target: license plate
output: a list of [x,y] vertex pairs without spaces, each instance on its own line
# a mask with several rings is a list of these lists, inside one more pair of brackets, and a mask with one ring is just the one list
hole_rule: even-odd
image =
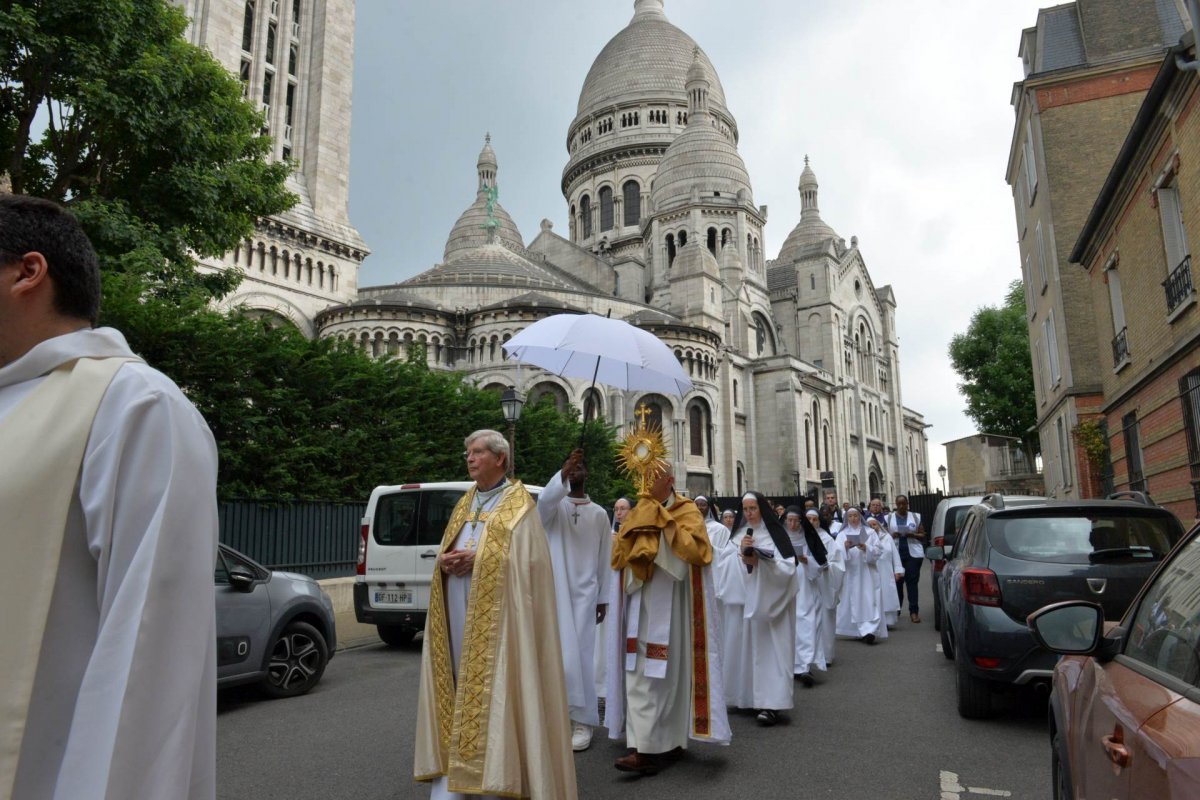
[[400,590],[378,591],[374,592],[374,604],[405,605],[413,605],[413,589],[402,589]]

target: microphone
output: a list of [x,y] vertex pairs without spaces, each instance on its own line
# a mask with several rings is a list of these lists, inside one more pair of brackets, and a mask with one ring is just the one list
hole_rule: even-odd
[[[754,547],[745,547],[743,550],[743,555],[748,557],[754,555]],[[748,526],[744,535],[753,535],[753,528]],[[753,565],[746,565],[748,573],[753,573]]]

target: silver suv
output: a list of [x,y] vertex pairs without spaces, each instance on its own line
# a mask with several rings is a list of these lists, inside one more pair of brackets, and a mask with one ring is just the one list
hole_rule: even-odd
[[220,544],[214,571],[216,602],[218,677],[218,688],[257,682],[263,692],[272,697],[290,697],[306,693],[318,683],[336,647],[336,630],[332,602],[314,579],[300,574],[269,570],[228,546]]

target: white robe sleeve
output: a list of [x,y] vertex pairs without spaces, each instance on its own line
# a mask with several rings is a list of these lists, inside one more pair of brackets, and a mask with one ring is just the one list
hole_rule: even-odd
[[537,502],[537,510],[544,529],[549,530],[553,527],[557,529],[556,520],[562,500],[567,496],[568,488],[560,470],[549,479],[539,495]]
[[216,630],[213,572],[218,530],[216,494],[217,454],[211,431],[194,407],[160,375],[135,372],[132,380],[114,381],[96,418],[80,478],[80,495],[92,554],[97,560],[97,598],[99,621],[95,647],[81,683],[55,794],[57,799],[150,797],[211,798],[215,795]]
[[884,546],[877,536],[871,535],[866,542],[866,549],[863,553],[864,559],[867,564],[873,564],[879,561],[881,557],[885,554]]

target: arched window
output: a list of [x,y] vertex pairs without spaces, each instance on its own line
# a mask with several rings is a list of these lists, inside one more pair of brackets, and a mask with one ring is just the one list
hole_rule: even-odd
[[739,403],[739,384],[737,379],[733,379],[733,398],[734,408],[738,407]]
[[721,243],[722,247],[729,243],[732,238],[732,232],[730,228],[726,228],[722,230]]
[[672,264],[675,258],[677,249],[676,246],[674,234],[667,234],[666,238],[667,256],[668,267]]
[[606,231],[611,230],[614,225],[613,191],[611,187],[606,186],[599,189],[600,215],[600,231]]
[[742,496],[745,490],[745,471],[742,463],[738,461],[736,468],[736,479],[737,483],[736,494],[739,498]]
[[596,419],[603,416],[602,399],[599,392],[594,389],[590,389],[584,398],[583,407],[584,420],[587,421]]
[[255,4],[254,0],[249,0],[245,3],[244,12],[243,32],[242,41],[242,50],[248,52],[252,51],[253,43],[253,33],[255,9]]
[[535,405],[541,402],[551,402],[561,412],[566,411],[568,403],[567,395],[564,389],[555,383],[545,382],[536,385],[529,391],[529,405]]
[[580,201],[580,209],[582,228],[582,235],[583,239],[591,238],[592,234],[591,203],[590,197],[585,194]]
[[709,420],[710,416],[706,405],[703,401],[695,400],[688,409],[689,455],[694,456],[703,456],[711,452],[711,447],[706,447],[706,443],[709,443]]
[[[651,427],[658,426],[664,433],[664,439],[667,435],[665,413],[671,409],[671,404],[665,397],[655,394],[642,396],[634,405],[635,415],[644,403],[650,413],[646,418],[646,426]],[[635,417],[634,422],[635,426],[639,418]]]
[[711,226],[707,231],[707,246],[711,254],[715,257],[717,249],[717,229]]
[[811,440],[811,421],[805,418],[804,426],[806,465],[809,469],[813,469],[813,458]]
[[687,242],[687,231],[680,231],[678,237],[678,245],[680,249],[686,246]]
[[265,59],[266,63],[273,66],[275,62],[276,28],[275,23],[268,24]]
[[829,434],[828,425],[826,424],[822,426],[823,428],[823,455],[824,453],[823,467],[826,471],[829,470]]
[[[814,442],[814,451],[811,463],[814,468],[819,468],[821,460],[821,442],[818,440]],[[815,435],[820,418],[820,411],[818,403],[815,400],[812,405],[812,411],[811,415],[814,434]]]
[[753,316],[753,327],[755,336],[756,348],[756,355],[761,356],[773,356],[776,352],[771,325],[761,313],[755,312]]
[[628,226],[634,226],[640,224],[640,186],[635,180],[629,180],[622,186],[623,202],[623,225]]

